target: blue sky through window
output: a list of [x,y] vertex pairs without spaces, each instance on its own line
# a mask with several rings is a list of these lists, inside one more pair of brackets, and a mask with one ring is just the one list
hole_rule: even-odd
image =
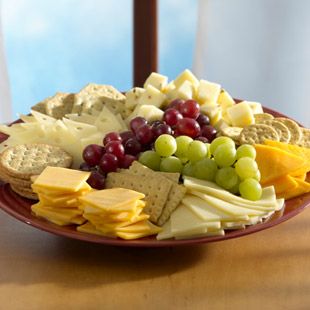
[[[2,0],[2,19],[13,105],[14,116],[18,113],[28,113],[31,106],[58,91],[69,92],[76,92],[86,84],[92,82],[113,85],[121,90],[129,89],[132,84],[132,0],[91,0],[87,1],[79,0]],[[179,72],[192,65],[193,51],[195,38],[197,11],[197,0],[160,0],[159,5],[159,71],[173,79]]]

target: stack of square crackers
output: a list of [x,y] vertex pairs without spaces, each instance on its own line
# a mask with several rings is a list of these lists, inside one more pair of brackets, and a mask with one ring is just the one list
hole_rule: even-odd
[[124,120],[126,118],[132,113],[132,110],[125,106],[126,97],[112,86],[108,85],[102,85],[90,83],[75,94],[71,93],[64,93],[58,92],[53,96],[45,99],[34,106],[31,109],[58,119],[60,119],[69,114],[79,114],[77,115],[86,114],[93,115],[102,110],[103,106],[105,106],[115,114],[120,114]]
[[31,199],[37,199],[37,195],[33,191],[31,187],[33,177],[39,175],[47,166],[70,167],[72,162],[72,157],[66,152],[59,147],[45,144],[21,144],[10,148],[9,148],[0,154],[0,179],[10,184],[12,190],[24,197]]
[[148,168],[136,161],[135,160],[129,169],[120,170],[120,172],[109,173],[106,180],[106,188],[113,188],[118,187],[130,189],[143,193],[147,204],[144,210],[146,213],[150,215],[150,221],[161,226],[168,220],[172,212],[177,208],[185,194],[186,190],[184,186],[178,184],[180,175],[179,173],[156,172]]

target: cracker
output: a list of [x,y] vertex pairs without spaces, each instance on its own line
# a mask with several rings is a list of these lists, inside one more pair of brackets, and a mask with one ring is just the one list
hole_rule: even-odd
[[130,167],[127,173],[132,173],[138,175],[147,179],[157,180],[158,183],[164,183],[169,181],[171,188],[166,202],[161,215],[156,224],[162,225],[168,220],[171,214],[177,207],[180,203],[184,196],[186,191],[185,187],[176,183],[176,182],[172,181],[159,172],[156,172],[148,168],[137,161],[134,161]]
[[68,168],[71,166],[72,161],[72,157],[60,147],[46,144],[22,144],[20,145],[14,146],[7,149],[1,154],[0,161],[0,167],[7,175],[22,179],[30,179],[31,176],[39,174],[48,166],[52,166]]
[[279,141],[286,143],[288,143],[290,140],[291,135],[289,129],[283,123],[276,120],[277,119],[273,119],[271,120],[266,120],[262,122],[262,123],[270,126],[274,128],[278,134],[279,138]]
[[179,182],[180,177],[180,173],[168,172],[156,172],[156,173],[165,177],[173,182],[178,184]]
[[290,119],[282,117],[278,117],[280,118],[276,118],[276,120],[282,123],[287,127],[290,132],[291,136],[289,142],[289,143],[293,144],[297,144],[301,141],[302,137],[302,130],[296,122]]
[[302,134],[302,138],[300,142],[299,141],[299,145],[303,147],[310,148],[310,129],[301,127],[300,126]]
[[102,85],[90,83],[76,94],[75,99],[73,106],[72,113],[86,113],[91,114],[93,110],[98,111],[102,110],[103,105],[106,105],[114,114],[121,113],[122,117],[124,118],[123,114],[129,115],[131,111],[129,111],[125,106],[125,102],[126,98],[123,94],[118,91],[113,87],[109,85]]
[[13,185],[10,185],[11,189],[16,193],[23,197],[34,200],[38,200],[38,195],[33,192],[29,190],[17,187]]
[[254,124],[246,127],[241,131],[240,138],[240,143],[243,144],[253,144],[264,143],[264,140],[267,139],[272,140],[279,141],[279,137],[277,133],[274,128],[265,124]]
[[108,174],[106,181],[106,188],[111,188],[118,187],[130,189],[135,190],[146,195],[145,200],[147,203],[144,209],[145,213],[150,214],[150,220],[156,223],[161,214],[164,207],[166,203],[172,184],[172,183],[165,179],[160,182],[156,179],[150,179],[144,178],[138,175],[118,173],[113,172]]
[[272,115],[268,113],[257,113],[259,114],[254,114],[255,123],[257,124],[261,123],[261,122],[266,120],[270,120],[274,119],[273,115]]
[[52,98],[53,97],[49,97],[45,99],[35,105],[31,107],[31,111],[32,110],[39,112],[43,114],[47,114],[46,111],[46,102]]
[[230,127],[226,127],[221,130],[221,135],[224,136],[228,137],[235,141],[235,142],[239,142],[240,134],[243,128],[239,127],[232,127],[228,126]]
[[60,119],[64,117],[64,116],[72,111],[73,104],[74,102],[74,94],[58,92],[46,102],[46,114],[57,119]]

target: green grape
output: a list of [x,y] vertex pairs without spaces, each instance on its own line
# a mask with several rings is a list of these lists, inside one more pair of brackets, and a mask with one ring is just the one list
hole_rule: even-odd
[[182,158],[186,157],[187,151],[190,144],[193,140],[191,137],[182,135],[183,136],[179,136],[174,140],[176,140],[177,148],[177,149],[174,155],[178,157],[178,158]]
[[235,147],[235,143],[234,142],[231,138],[223,136],[219,137],[217,137],[217,138],[213,140],[210,146],[210,152],[213,156],[215,152],[217,148],[217,147],[223,144],[228,144],[232,146],[233,147]]
[[254,147],[251,145],[247,144],[243,144],[237,148],[237,154],[236,152],[237,158],[238,159],[239,159],[243,157],[249,157],[253,159],[255,159],[256,155],[256,151]]
[[157,154],[161,156],[166,157],[170,156],[174,154],[177,148],[177,146],[175,138],[170,135],[167,134],[163,134],[158,137],[155,142],[155,150]]
[[226,144],[222,144],[217,147],[214,154],[214,159],[216,163],[219,167],[228,167],[234,164],[234,163],[236,159],[236,151],[235,147],[225,143]]
[[150,151],[146,151],[140,154],[138,161],[149,168],[153,170],[158,171],[160,167],[161,157],[154,151],[148,150]]
[[230,167],[224,167],[220,169],[219,169],[216,174],[215,180],[217,184],[227,190],[233,189],[236,185],[237,184],[239,184],[239,179],[237,174],[234,168]]
[[192,142],[191,142],[189,146],[188,145],[187,155],[186,157],[192,162],[198,161],[206,157],[207,153],[207,149],[206,145],[202,141],[196,140]]
[[256,162],[254,159],[247,157],[242,157],[236,162],[235,167],[237,173],[239,177],[243,180],[249,178],[255,178],[257,174],[258,167]]
[[176,172],[181,173],[183,166],[180,159],[176,157],[172,156],[170,156],[161,159],[160,167],[160,171],[167,172]]
[[193,177],[194,177],[195,173],[195,164],[194,164],[190,162],[186,163],[183,167],[182,171],[182,175]]
[[262,190],[261,186],[258,181],[252,178],[248,178],[246,179],[240,183],[239,188],[240,193],[243,198],[255,201],[260,199],[262,194]]
[[211,158],[210,143],[205,143],[207,149],[207,153],[206,157],[209,158]]
[[257,169],[256,174],[253,178],[259,182],[261,178],[261,174],[259,170],[258,171]]
[[239,187],[240,181],[238,177],[238,182],[231,188],[228,189],[230,193],[235,194],[239,194]]
[[216,164],[214,160],[207,158],[205,158],[195,163],[194,170],[194,176],[199,179],[205,179],[203,180],[213,181],[215,180],[215,176],[218,169]]
[[182,164],[185,164],[189,161],[188,158],[184,157],[180,157],[182,158],[178,158],[181,160]]

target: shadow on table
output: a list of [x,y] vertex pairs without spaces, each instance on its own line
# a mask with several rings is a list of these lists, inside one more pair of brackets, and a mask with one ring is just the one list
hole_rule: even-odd
[[136,281],[170,275],[180,272],[192,267],[200,260],[207,255],[207,245],[172,248],[130,248],[107,246],[79,241],[43,234],[44,238],[36,234],[38,240],[32,241],[29,247],[25,246],[25,242],[17,240],[17,242],[14,246],[6,245],[7,251],[10,251],[11,259],[5,259],[2,263],[0,277],[0,283],[20,283],[24,284],[45,283],[53,283],[61,285],[79,288],[130,281]]

